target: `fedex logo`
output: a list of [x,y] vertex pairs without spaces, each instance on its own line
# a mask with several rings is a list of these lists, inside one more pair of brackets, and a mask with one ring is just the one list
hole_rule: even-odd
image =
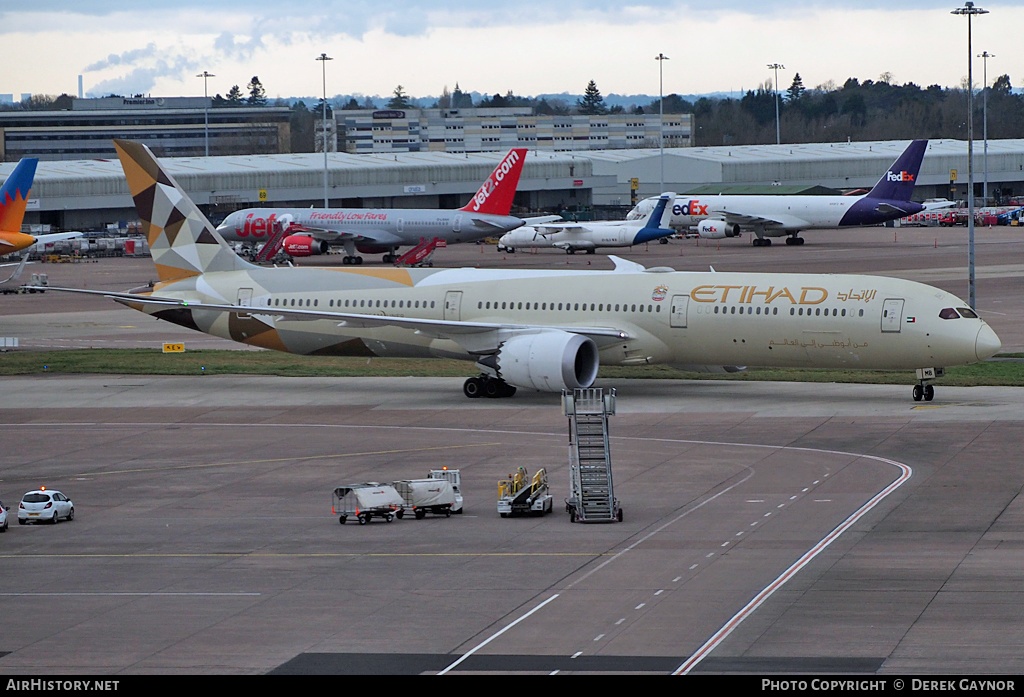
[[695,200],[691,200],[684,204],[675,204],[672,209],[672,214],[678,216],[678,215],[691,216],[708,216],[708,204],[701,205],[699,201]]
[[512,150],[484,183],[480,188],[474,198],[472,210],[477,211],[484,205],[491,194],[496,189],[498,184],[508,175],[520,158],[518,152]]
[[886,176],[888,181],[893,182],[913,182],[915,177],[913,174],[905,171],[901,171],[897,173],[893,173],[892,171],[888,171]]

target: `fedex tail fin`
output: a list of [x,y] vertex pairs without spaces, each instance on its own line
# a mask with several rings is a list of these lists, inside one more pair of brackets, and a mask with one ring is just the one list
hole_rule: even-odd
[[647,218],[645,224],[638,232],[634,239],[633,245],[668,236],[676,232],[663,223],[671,219],[671,211],[668,204],[676,200],[676,192],[665,192],[659,198],[655,206]]
[[508,216],[511,212],[511,207],[527,152],[526,148],[514,148],[506,155],[479,189],[470,202],[459,210],[468,212]]
[[868,198],[902,201],[909,201],[913,192],[928,140],[914,140],[903,153],[890,167],[866,196]]
[[30,189],[32,187],[38,159],[32,158],[22,158],[11,174],[0,187],[0,230],[10,232],[19,232],[23,221]]
[[137,212],[148,240],[160,281],[169,281],[200,275],[209,271],[229,271],[253,268],[251,264],[241,259],[215,230],[213,226],[166,170],[162,167],[148,147],[138,142],[114,139],[114,144],[119,156]]

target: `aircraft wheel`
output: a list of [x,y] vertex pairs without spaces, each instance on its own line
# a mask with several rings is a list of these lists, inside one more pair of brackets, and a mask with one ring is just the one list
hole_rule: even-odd
[[354,261],[353,263],[356,265],[361,265],[363,262],[363,258],[360,256],[355,256],[357,257],[353,257]]
[[934,386],[929,384],[929,385],[924,386],[924,400],[929,402],[933,400],[935,391]]
[[463,389],[466,397],[471,398],[479,398],[483,393],[483,382],[478,378],[469,378],[464,383]]
[[585,252],[588,254],[592,255],[596,253],[596,249],[589,249]]
[[501,380],[491,380],[484,382],[483,389],[484,395],[489,398],[497,398],[503,396],[503,392],[502,387],[504,383]]
[[914,385],[912,394],[914,402],[918,402],[922,400],[924,391],[921,385]]
[[771,246],[773,241],[769,238],[765,238],[764,240],[763,238],[763,246]]

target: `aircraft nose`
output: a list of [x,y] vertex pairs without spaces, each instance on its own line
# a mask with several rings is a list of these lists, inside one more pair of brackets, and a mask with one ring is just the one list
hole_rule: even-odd
[[1001,341],[988,324],[983,324],[977,335],[976,344],[976,354],[979,360],[984,360],[994,355],[1001,347]]

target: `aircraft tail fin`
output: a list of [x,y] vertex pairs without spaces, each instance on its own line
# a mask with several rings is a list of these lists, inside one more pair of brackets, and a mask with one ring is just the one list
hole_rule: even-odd
[[161,281],[169,281],[200,275],[209,271],[228,271],[252,268],[251,264],[241,259],[217,232],[213,226],[169,173],[162,167],[148,147],[139,142],[115,139],[114,143],[119,157]]
[[37,158],[22,158],[0,188],[0,230],[19,233],[23,220],[30,190],[33,184],[34,176],[38,162]]
[[640,243],[668,236],[675,232],[665,223],[671,219],[671,210],[670,205],[676,200],[676,192],[665,192],[660,196],[651,212],[647,216],[645,224],[638,232],[634,240],[634,244]]
[[913,192],[928,141],[924,140],[914,140],[903,153],[889,168],[867,195],[866,198],[871,198],[904,201],[909,201]]
[[518,183],[527,152],[527,148],[514,148],[506,155],[478,190],[469,203],[459,209],[468,212],[509,216]]

